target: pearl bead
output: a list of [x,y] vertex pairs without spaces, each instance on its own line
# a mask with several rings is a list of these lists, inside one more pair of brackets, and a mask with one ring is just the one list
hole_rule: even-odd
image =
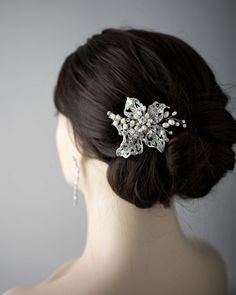
[[130,125],[131,127],[135,126],[135,121],[133,120],[130,121]]
[[177,111],[174,111],[172,114],[172,115],[176,115],[177,113]]
[[147,130],[147,128],[144,124],[141,128],[144,130]]
[[127,124],[123,124],[123,128],[126,129],[128,129],[128,125]]
[[166,119],[169,115],[169,112],[167,110],[164,114],[164,116]]
[[121,117],[118,113],[116,116],[116,120],[118,120],[118,122],[121,118]]
[[178,126],[180,125],[179,122],[175,122],[175,125]]
[[165,122],[161,125],[165,128],[168,128],[169,126],[170,125],[166,122]]
[[151,117],[150,116],[149,113],[146,113],[144,116],[147,118]]
[[123,125],[126,121],[126,119],[124,118],[123,119],[122,117],[121,122]]
[[173,119],[169,119],[168,122],[170,125],[175,125],[175,121]]

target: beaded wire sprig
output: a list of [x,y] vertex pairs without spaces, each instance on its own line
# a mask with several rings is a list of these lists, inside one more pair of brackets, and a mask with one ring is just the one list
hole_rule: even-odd
[[127,117],[122,117],[118,114],[116,115],[110,111],[106,112],[108,117],[113,120],[112,124],[117,128],[118,134],[123,136],[123,140],[116,151],[116,155],[127,158],[131,155],[141,154],[143,151],[143,142],[149,147],[157,148],[160,152],[164,152],[165,146],[165,142],[169,141],[166,133],[173,134],[173,132],[166,129],[173,125],[178,126],[181,124],[185,129],[186,125],[184,120],[173,118],[177,113],[175,110],[170,116],[169,111],[165,111],[165,108],[171,108],[163,103],[156,101],[149,105],[146,112],[146,107],[136,98],[127,96],[124,110],[124,114]]

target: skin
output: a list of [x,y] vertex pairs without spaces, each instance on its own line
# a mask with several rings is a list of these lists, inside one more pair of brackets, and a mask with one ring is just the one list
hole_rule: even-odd
[[69,185],[73,186],[73,170],[72,155],[76,156],[80,172],[78,187],[85,199],[88,219],[88,231],[86,245],[81,256],[69,261],[57,269],[50,277],[36,285],[30,286],[21,286],[9,290],[2,295],[17,295],[30,294],[34,295],[61,294],[84,294],[88,295],[113,294],[154,294],[169,295],[173,294],[210,295],[227,295],[227,271],[221,255],[213,246],[201,240],[184,235],[177,219],[174,203],[167,209],[158,204],[150,209],[141,209],[120,198],[113,192],[106,179],[107,164],[98,160],[85,158],[75,147],[70,124],[66,117],[59,113],[56,135],[56,142],[62,170],[66,181]]

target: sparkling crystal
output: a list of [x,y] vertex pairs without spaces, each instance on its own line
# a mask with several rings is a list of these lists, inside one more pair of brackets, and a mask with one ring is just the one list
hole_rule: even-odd
[[114,115],[116,114],[111,113],[110,116],[111,119],[114,120],[116,116]]
[[146,123],[146,118],[145,117],[142,117],[139,119],[139,123],[142,124]]
[[114,120],[112,124],[115,126],[119,125],[118,124],[118,121],[116,120]]

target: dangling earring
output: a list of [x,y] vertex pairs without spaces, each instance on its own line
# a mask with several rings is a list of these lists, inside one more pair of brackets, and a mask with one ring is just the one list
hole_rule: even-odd
[[77,186],[79,178],[79,168],[75,157],[73,155],[72,157],[74,165],[74,177],[73,194],[73,207],[77,206],[78,198],[78,188]]

